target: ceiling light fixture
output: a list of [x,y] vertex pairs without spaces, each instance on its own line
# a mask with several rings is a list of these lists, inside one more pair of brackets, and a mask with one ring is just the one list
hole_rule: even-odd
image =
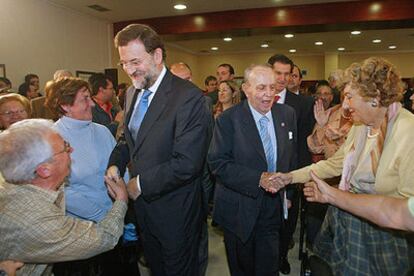
[[394,45],[391,45],[387,47],[392,50],[397,48],[398,47]]
[[361,31],[352,31],[351,34],[353,35],[357,35],[361,34]]
[[260,45],[262,46],[260,47],[264,48],[268,48],[269,46],[269,44],[265,43]]
[[344,51],[346,49],[344,47],[340,47],[336,49],[339,51]]
[[285,34],[284,37],[287,38],[293,38],[294,36],[294,34]]
[[216,51],[220,48],[217,47],[211,47],[211,50]]
[[226,37],[222,39],[227,42],[232,41],[232,38],[230,37]]
[[289,52],[291,53],[295,53],[296,51],[296,49],[290,49]]
[[187,6],[184,4],[176,4],[175,6],[174,4],[174,9],[179,10],[183,10],[187,9]]
[[318,46],[323,45],[323,42],[321,41],[316,41],[318,42],[313,43]]
[[381,43],[381,39],[375,39],[371,41],[374,43]]

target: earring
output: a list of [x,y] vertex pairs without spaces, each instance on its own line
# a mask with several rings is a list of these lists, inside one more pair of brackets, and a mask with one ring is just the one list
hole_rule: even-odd
[[371,106],[373,107],[377,107],[378,105],[378,104],[375,100],[371,102]]

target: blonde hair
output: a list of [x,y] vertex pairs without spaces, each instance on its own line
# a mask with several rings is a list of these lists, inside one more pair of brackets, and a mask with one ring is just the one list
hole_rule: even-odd
[[8,102],[12,101],[16,101],[22,104],[28,116],[30,117],[31,111],[30,103],[28,99],[25,97],[19,94],[15,93],[8,93],[10,94],[1,95],[0,98],[0,106]]
[[358,91],[361,96],[368,99],[373,98],[379,98],[379,101],[382,106],[387,107],[394,102],[398,102],[402,99],[403,93],[402,83],[398,72],[393,64],[382,58],[378,57],[371,57],[360,63],[355,63],[346,69],[344,78],[345,82]]

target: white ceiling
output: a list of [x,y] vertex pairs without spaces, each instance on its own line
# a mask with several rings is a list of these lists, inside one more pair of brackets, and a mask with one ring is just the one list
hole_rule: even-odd
[[[166,43],[193,54],[213,54],[260,51],[271,51],[286,52],[293,48],[297,50],[296,54],[321,54],[328,52],[337,51],[337,47],[346,47],[345,52],[405,51],[414,51],[414,29],[370,30],[362,30],[362,34],[357,36],[350,35],[351,30],[338,32],[305,33],[295,34],[295,38],[287,39],[281,34],[265,34],[255,35],[254,31],[249,34],[239,34],[230,42],[223,42],[223,34],[213,34],[206,38],[190,39],[186,35],[170,36],[164,36]],[[267,7],[299,5],[334,2],[340,2],[344,0],[219,0],[153,0],[149,1],[139,0],[47,0],[51,3],[111,22],[116,22],[137,19],[152,18],[168,16],[174,16],[240,9],[246,9]],[[96,4],[109,9],[110,11],[98,12],[87,7]],[[173,4],[184,3],[188,6],[187,10],[181,11],[174,10]],[[269,48],[264,49],[259,46],[265,42],[269,43]],[[325,45],[315,46],[314,41],[323,41]],[[376,44],[372,43],[372,39],[381,39],[382,43]],[[388,49],[388,45],[396,45],[398,49],[392,50]],[[218,51],[211,51],[212,46],[219,47]]]

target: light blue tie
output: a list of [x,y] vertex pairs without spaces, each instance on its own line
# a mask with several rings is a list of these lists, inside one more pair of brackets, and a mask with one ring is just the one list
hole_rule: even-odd
[[146,113],[148,109],[148,99],[152,92],[148,90],[144,90],[143,94],[138,105],[137,109],[134,113],[129,123],[129,129],[131,133],[134,140],[137,138],[137,135],[141,124]]
[[275,172],[276,167],[275,169],[274,151],[270,135],[268,130],[268,126],[269,120],[266,116],[264,116],[259,120],[260,128],[260,135],[264,149],[268,166],[268,172]]

